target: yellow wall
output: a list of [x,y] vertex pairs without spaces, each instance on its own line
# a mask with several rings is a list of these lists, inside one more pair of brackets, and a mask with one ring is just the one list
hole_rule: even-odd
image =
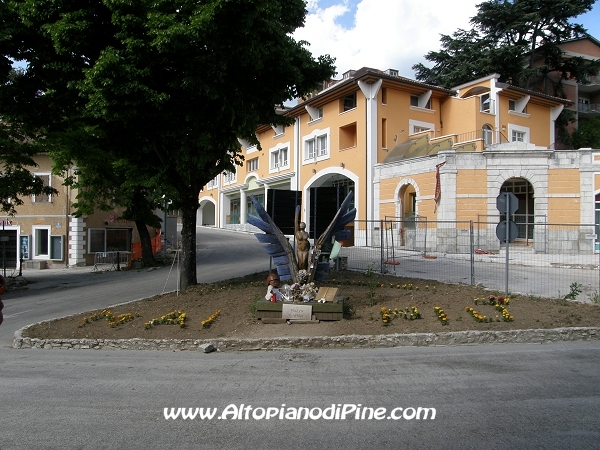
[[[554,169],[548,171],[548,192],[550,196],[548,200],[548,221],[551,223],[579,223],[581,214],[580,185],[580,173],[578,169]],[[569,197],[552,197],[553,194],[573,195]]]
[[[434,125],[431,135],[435,137],[442,134],[440,119],[441,104],[440,99],[433,96],[431,98],[431,109],[427,110],[411,107],[410,104],[411,92],[387,86],[385,86],[386,91],[387,103],[382,105],[382,94],[380,89],[378,100],[378,145],[377,162],[380,163],[387,157],[388,153],[383,149],[382,142],[386,140],[388,149],[392,149],[399,144],[410,139],[410,120],[431,123]],[[382,119],[386,119],[387,137],[383,139],[381,125]]]
[[283,134],[276,135],[275,131],[271,128],[256,134],[261,145],[261,149],[255,150],[252,146],[250,154],[245,148],[243,154],[245,158],[244,167],[238,169],[238,176],[235,184],[229,185],[226,187],[243,184],[247,174],[251,173],[247,167],[247,161],[255,158],[259,158],[259,166],[258,170],[252,172],[256,174],[262,179],[275,175],[269,173],[270,161],[270,150],[280,144],[288,143],[288,151],[289,169],[282,169],[277,173],[282,173],[293,172],[295,167],[294,150],[294,132],[293,125],[285,128]]
[[548,192],[550,195],[555,194],[580,194],[581,190],[580,179],[580,173],[579,169],[553,169],[548,171]]
[[380,185],[380,199],[383,201],[391,200],[395,200],[395,191],[401,179],[396,178],[387,179],[381,180]]
[[457,172],[456,189],[456,195],[477,194],[487,194],[487,170],[483,169],[469,169],[465,170],[460,170]]
[[[51,186],[58,191],[58,195],[52,195],[50,203],[33,203],[31,197],[22,197],[24,204],[18,208],[19,215],[48,215],[69,214],[68,201],[70,193],[66,187],[62,185],[62,178],[54,175],[50,175],[51,181]],[[32,173],[50,173],[52,168],[52,161],[50,157],[44,154],[35,155],[34,159],[39,166],[30,169]]]
[[581,212],[580,197],[573,197],[571,198],[548,198],[548,222],[557,224],[568,223],[579,223],[581,215],[580,210]]
[[457,134],[458,135],[479,130],[484,123],[490,123],[494,128],[493,116],[484,113],[480,113],[480,102],[479,97],[470,97],[465,99],[459,98],[450,98],[443,103],[442,108],[442,120],[443,126],[441,135]]
[[[417,198],[416,213],[421,216],[424,216],[430,219],[434,219],[436,215],[434,211],[435,207],[435,203],[433,199],[423,199],[423,197],[434,196],[436,179],[435,178],[435,172],[427,172],[429,173],[415,174],[409,177],[399,177],[380,180],[380,199],[382,203],[380,205],[380,218],[382,219],[386,216],[394,216],[405,213],[409,206],[405,206],[405,211],[398,212],[396,206],[400,203],[400,198],[395,197],[396,191],[399,185],[407,178],[414,180],[418,194]],[[401,196],[407,186],[405,183],[398,194]],[[408,198],[404,198],[404,203],[408,202]]]
[[500,96],[498,113],[500,114],[500,123],[502,131],[507,139],[510,141],[511,137],[508,130],[509,124],[516,125],[529,128],[529,142],[539,146],[549,147],[553,142],[550,142],[550,112],[549,107],[534,103],[530,101],[527,105],[526,110],[527,117],[523,115],[509,112],[509,97]]
[[395,202],[393,203],[382,203],[380,206],[380,215],[379,219],[381,220],[385,218],[386,217],[395,217],[396,215],[396,204]]
[[489,90],[490,84],[490,79],[486,78],[474,83],[467,85],[469,86],[462,87],[457,91],[458,93],[458,97],[465,97],[473,95],[474,94],[469,94],[469,91],[473,90],[475,88],[488,88]]
[[[300,140],[299,144],[301,180],[307,180],[313,176],[313,169],[318,172],[324,168],[331,167],[340,167],[342,162],[346,169],[361,175],[365,173],[366,149],[366,124],[364,119],[366,112],[365,97],[357,86],[356,96],[357,104],[356,108],[340,113],[340,99],[336,99],[322,106],[323,110],[323,118],[313,121],[307,111],[300,116]],[[330,131],[329,152],[329,159],[306,164],[302,164],[304,150],[302,138],[309,135],[315,130],[323,130],[328,127]],[[351,126],[356,123],[356,146],[340,146],[340,128]]]

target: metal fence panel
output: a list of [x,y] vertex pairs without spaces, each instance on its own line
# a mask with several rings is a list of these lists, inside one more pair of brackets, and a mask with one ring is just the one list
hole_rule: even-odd
[[397,219],[387,218],[381,221],[355,221],[354,225],[355,233],[354,246],[341,248],[340,256],[347,259],[347,267],[352,270],[365,271],[369,268],[377,272],[412,278],[432,279],[450,283],[471,283],[472,273],[471,257],[472,237],[471,225],[469,221],[455,222],[434,222],[418,217],[412,219]]
[[129,267],[131,260],[131,252],[121,251],[117,252],[98,252],[94,254],[94,265],[92,271],[98,271],[123,270]]
[[427,279],[450,283],[479,284],[489,289],[504,292],[508,284],[509,293],[555,298],[562,298],[578,289],[582,292],[575,299],[583,301],[598,301],[600,290],[600,255],[596,247],[597,226],[593,224],[555,224],[542,221],[536,216],[537,222],[531,223],[525,218],[524,238],[519,237],[509,245],[508,273],[506,262],[506,244],[501,244],[496,235],[497,221],[433,221],[418,216],[411,218],[389,218],[379,221],[354,221],[354,241],[347,242],[340,252],[341,262],[335,263],[352,270],[365,271],[369,270],[403,277]]
[[[518,239],[508,246],[508,292],[542,297],[562,298],[571,293],[572,286],[581,289],[581,294],[577,296],[577,300],[597,300],[600,289],[599,256],[595,249],[595,224],[558,224],[538,222],[531,226],[529,240]],[[504,292],[506,288],[506,245],[500,243],[498,239],[491,238],[486,242],[480,240],[474,251],[474,264],[475,280],[487,288]],[[486,230],[479,236],[495,234],[496,222],[480,222],[475,224],[475,230]]]

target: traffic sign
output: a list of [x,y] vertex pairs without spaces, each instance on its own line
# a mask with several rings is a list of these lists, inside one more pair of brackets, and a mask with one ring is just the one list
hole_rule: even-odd
[[507,210],[507,205],[509,214],[513,214],[517,211],[519,202],[518,198],[511,192],[501,192],[497,198],[497,208],[501,214],[506,214]]
[[[506,242],[507,224],[507,220],[503,220],[499,222],[496,228],[496,235],[500,242],[501,243]],[[513,242],[518,236],[518,229],[517,225],[514,221],[510,220],[508,222],[508,243]]]

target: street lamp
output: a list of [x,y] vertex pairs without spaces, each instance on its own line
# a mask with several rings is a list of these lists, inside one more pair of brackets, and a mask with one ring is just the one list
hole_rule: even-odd
[[6,221],[4,219],[2,222],[3,229],[2,230],[2,237],[1,235],[0,240],[2,243],[2,260],[3,272],[3,276],[6,277],[6,266],[5,264],[6,260],[5,256],[6,248],[6,243],[9,239],[9,238],[5,233],[5,225]]

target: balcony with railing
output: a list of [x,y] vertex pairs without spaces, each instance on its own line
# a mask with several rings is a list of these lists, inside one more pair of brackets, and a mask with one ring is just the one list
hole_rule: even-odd
[[600,83],[600,75],[594,75],[590,76],[587,76],[586,79],[588,83],[588,85],[599,85]]
[[600,116],[600,103],[579,103],[578,106],[578,112],[587,115],[596,116]]
[[432,139],[431,142],[432,144],[439,140],[446,139],[451,139],[452,147],[458,151],[483,151],[492,145],[509,142],[508,138],[503,133],[499,131],[481,129],[463,133],[452,134]]
[[386,163],[403,160],[403,159],[427,156],[433,156],[442,151],[469,152],[482,152],[497,144],[509,142],[508,138],[500,131],[493,131],[491,128],[462,133],[457,133],[432,137],[433,130],[428,130],[411,136],[405,141],[397,145],[390,151],[382,162]]

